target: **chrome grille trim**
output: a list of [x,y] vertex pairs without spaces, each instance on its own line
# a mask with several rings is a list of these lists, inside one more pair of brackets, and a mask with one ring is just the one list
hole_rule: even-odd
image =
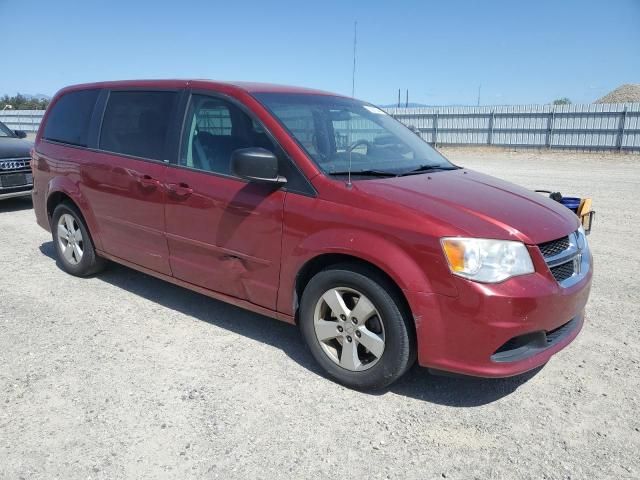
[[20,158],[0,158],[0,171],[6,171],[17,170],[21,169],[30,168],[30,158],[26,157],[22,157]]
[[[547,256],[543,256],[546,263],[549,268],[551,273],[561,287],[567,288],[579,282],[588,272],[590,268],[590,258],[588,244],[585,236],[578,230],[567,236],[568,242],[562,242],[567,247],[558,253],[555,253],[558,249],[546,249],[546,251],[553,251],[554,254]],[[538,246],[543,253],[543,248],[551,243],[564,240],[560,239],[552,242],[546,242]]]

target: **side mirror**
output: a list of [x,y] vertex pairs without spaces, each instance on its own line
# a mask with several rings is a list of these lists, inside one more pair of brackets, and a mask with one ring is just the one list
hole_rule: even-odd
[[235,175],[253,182],[275,184],[283,184],[287,182],[286,178],[278,175],[278,159],[273,153],[263,148],[245,148],[236,150],[231,154],[231,171]]
[[27,135],[25,131],[19,130],[14,130],[14,133],[18,138],[22,139],[26,138]]

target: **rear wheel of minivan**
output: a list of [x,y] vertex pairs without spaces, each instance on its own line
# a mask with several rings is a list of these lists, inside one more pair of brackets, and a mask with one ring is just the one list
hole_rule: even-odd
[[107,260],[97,256],[89,233],[82,216],[76,207],[67,203],[61,203],[54,210],[51,221],[51,228],[54,246],[61,265],[64,270],[73,275],[82,277],[94,274],[104,269]]
[[331,267],[316,274],[308,283],[303,293],[300,308],[299,324],[304,338],[314,357],[330,376],[344,385],[358,389],[373,389],[385,387],[399,378],[411,365],[415,359],[415,345],[414,332],[407,309],[395,287],[383,276],[376,271],[363,266],[346,264]]

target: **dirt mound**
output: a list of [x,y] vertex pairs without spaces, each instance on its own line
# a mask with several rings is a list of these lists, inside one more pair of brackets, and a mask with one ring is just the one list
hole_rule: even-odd
[[608,94],[597,100],[593,103],[623,103],[640,102],[640,84],[624,84],[608,93]]

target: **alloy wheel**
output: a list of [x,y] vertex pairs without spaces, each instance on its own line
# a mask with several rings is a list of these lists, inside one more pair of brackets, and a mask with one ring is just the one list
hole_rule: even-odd
[[57,236],[60,249],[65,260],[72,265],[76,265],[81,262],[84,251],[84,241],[81,229],[78,223],[74,217],[68,213],[64,213],[58,220],[57,227]]
[[314,313],[314,328],[317,339],[324,352],[334,363],[350,371],[361,371],[371,368],[380,360],[385,348],[385,334],[383,321],[378,311],[372,302],[362,293],[350,288],[338,287],[326,291],[317,302]]

